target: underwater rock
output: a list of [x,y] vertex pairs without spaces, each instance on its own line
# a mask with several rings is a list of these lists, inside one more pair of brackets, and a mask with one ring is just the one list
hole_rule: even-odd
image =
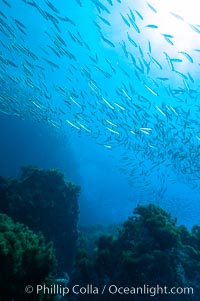
[[[116,300],[124,300],[131,299],[143,301],[150,300],[150,288],[155,289],[159,287],[170,289],[174,287],[181,289],[186,287],[194,289],[187,294],[174,294],[173,299],[177,301],[188,300],[199,301],[200,283],[200,226],[195,226],[191,232],[183,226],[177,226],[176,219],[172,218],[169,213],[155,205],[151,204],[147,206],[137,206],[132,216],[119,227],[118,235],[112,235],[112,233],[104,233],[98,240],[94,246],[94,252],[84,250],[83,245],[78,249],[74,269],[74,273],[71,279],[71,285],[78,283],[83,286],[88,283],[92,283],[101,288],[106,285],[106,289],[104,293],[104,298],[109,301]],[[168,294],[161,293],[154,296],[155,300],[171,300]],[[137,287],[141,287],[147,294],[135,293]],[[88,296],[79,295],[76,300],[87,300]],[[102,300],[102,295],[95,296],[95,300]],[[112,294],[113,290],[117,292]],[[111,288],[111,293],[108,289]]]
[[71,182],[65,182],[64,175],[55,169],[46,170],[35,167],[23,167],[21,177],[18,179],[8,179],[0,178],[0,197],[1,201],[0,206],[0,212],[7,214],[15,220],[21,222],[30,227],[30,229],[36,232],[42,232],[47,241],[53,241],[56,251],[56,256],[58,259],[58,272],[67,271],[68,273],[71,271],[78,233],[77,228],[79,213],[78,197],[80,188]]
[[24,290],[34,288],[39,283],[51,283],[53,280],[53,276],[56,270],[56,259],[54,249],[52,243],[46,243],[43,235],[34,233],[26,226],[20,223],[15,223],[11,218],[4,214],[0,214],[0,289],[0,300],[7,301],[16,300],[14,301],[32,300],[37,301],[52,300],[51,296],[41,295],[35,296],[34,291],[29,295]]

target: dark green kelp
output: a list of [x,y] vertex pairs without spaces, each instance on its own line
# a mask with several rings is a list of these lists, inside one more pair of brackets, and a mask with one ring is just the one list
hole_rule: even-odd
[[[200,266],[199,262],[200,258],[200,234],[199,226],[193,227],[192,231],[187,230],[184,226],[178,226],[175,219],[168,213],[156,205],[151,204],[147,206],[139,206],[134,210],[134,214],[121,226],[117,236],[106,233],[99,238],[95,247],[94,253],[88,252],[82,248],[78,249],[76,260],[74,277],[73,283],[81,283],[82,286],[92,283],[101,289],[105,285],[108,287],[114,284],[118,287],[145,287],[143,286],[154,287],[158,286],[170,288],[174,287],[181,288],[188,287],[192,288],[190,293],[180,294],[173,295],[173,300],[199,300],[200,285],[199,284]],[[104,294],[107,300],[127,300],[127,298],[134,298],[134,300],[149,300],[151,294],[112,294],[107,290]],[[161,293],[154,296],[155,300],[171,300],[167,294]],[[78,295],[78,299],[88,300],[88,295]],[[97,294],[94,300],[101,300],[102,296]]]
[[34,233],[26,226],[20,223],[16,223],[9,217],[5,214],[0,214],[0,289],[0,300],[5,301],[9,301],[13,300],[18,301],[28,300],[35,301],[53,300],[52,296],[48,295],[37,295],[33,292],[30,296],[24,291],[27,285],[35,287],[37,284],[48,283],[52,283],[54,279],[56,268],[56,259],[54,249],[52,243],[46,243],[43,235]]
[[79,213],[78,199],[79,187],[70,182],[66,182],[62,173],[54,169],[49,170],[45,170],[34,167],[23,167],[20,179],[10,179],[0,178],[0,212],[7,214],[15,220],[23,223],[28,226],[37,233],[41,231],[48,241],[53,241],[56,251],[56,255],[58,259],[58,268],[59,272],[70,272],[76,245],[77,233],[77,225]]

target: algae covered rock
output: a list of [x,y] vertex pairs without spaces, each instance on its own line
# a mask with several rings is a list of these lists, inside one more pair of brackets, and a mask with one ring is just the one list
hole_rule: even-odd
[[[91,282],[101,288],[105,284],[108,289],[104,294],[104,298],[109,301],[118,300],[136,300],[143,301],[152,299],[169,301],[172,296],[173,300],[180,301],[184,300],[199,301],[200,285],[200,251],[199,247],[200,235],[200,229],[197,225],[190,231],[182,226],[177,226],[176,219],[172,218],[170,214],[158,206],[152,204],[145,206],[140,205],[136,207],[132,215],[119,228],[118,235],[111,235],[106,233],[98,239],[93,253],[89,253],[79,250],[76,261],[72,283],[80,283],[84,285]],[[173,287],[181,289],[188,287],[189,293],[181,294],[179,293],[170,296],[163,293],[152,295],[157,286],[161,287],[160,291],[166,287],[169,291]],[[128,294],[116,292],[114,295],[108,291],[110,286],[115,290],[114,284],[118,288],[127,288]],[[134,293],[134,288],[140,287],[144,289],[145,284],[147,292],[147,288],[152,288],[150,293]],[[80,295],[76,300],[88,300],[88,296]],[[95,300],[101,300],[101,296],[95,296]],[[130,288],[133,288],[133,294],[130,294]]]
[[25,288],[28,284],[35,288],[37,284],[46,283],[50,282],[52,277],[55,272],[56,264],[56,259],[54,249],[52,243],[46,243],[43,235],[34,233],[26,226],[20,223],[16,223],[9,217],[5,214],[0,214],[0,293],[0,300],[4,300],[9,301],[13,300],[17,301],[28,300],[51,300],[51,296],[40,295],[36,296],[34,293],[30,296],[25,293]]
[[0,178],[0,199],[2,200],[0,204],[0,212],[7,214],[15,220],[21,222],[30,227],[30,229],[37,233],[41,231],[47,240],[48,241],[53,241],[56,251],[56,256],[58,259],[58,270],[69,272],[71,269],[78,235],[77,226],[79,214],[78,197],[80,188],[74,184],[65,180],[64,175],[55,169],[46,170],[35,167],[23,167],[21,177],[17,179],[8,179]]

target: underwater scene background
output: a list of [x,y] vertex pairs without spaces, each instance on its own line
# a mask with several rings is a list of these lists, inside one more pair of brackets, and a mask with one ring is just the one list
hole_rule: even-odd
[[[198,14],[198,1],[163,0],[140,1],[124,0],[73,0],[69,1],[43,0],[0,0],[0,205],[0,260],[1,264],[0,279],[0,300],[58,300],[62,299],[77,300],[102,300],[101,289],[105,287],[105,300],[125,300],[130,297],[139,300],[199,300],[200,272],[200,204],[199,199],[200,181],[199,76],[200,54],[200,22]],[[130,287],[145,286],[192,287],[194,294],[173,293],[165,294],[134,294]],[[113,283],[118,287],[128,287],[127,293],[113,292]],[[86,293],[75,293],[72,288],[77,285],[86,287]],[[62,287],[69,288],[64,297]],[[31,286],[33,291],[26,292],[26,286]],[[41,285],[41,290],[37,292],[37,285]],[[44,284],[48,288],[44,294]]]

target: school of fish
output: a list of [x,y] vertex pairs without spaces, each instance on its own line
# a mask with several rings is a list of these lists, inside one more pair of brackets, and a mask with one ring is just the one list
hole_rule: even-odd
[[[188,51],[188,47],[181,49],[177,48],[178,40],[175,34],[169,30],[164,31],[156,21],[160,9],[153,5],[154,1],[102,0],[72,0],[65,4],[47,0],[14,0],[0,0],[0,84],[1,88],[0,99],[0,111],[5,114],[13,114],[22,118],[30,118],[55,128],[65,134],[70,131],[77,135],[88,135],[109,152],[117,157],[119,170],[126,174],[131,185],[140,186],[150,194],[149,176],[155,175],[161,182],[159,196],[167,191],[166,181],[176,181],[170,176],[174,173],[181,181],[189,183],[195,190],[200,188],[200,94],[198,73],[200,62],[200,51],[197,47]],[[187,28],[197,42],[200,37],[200,25],[191,23],[172,10],[168,15],[169,20]]]

